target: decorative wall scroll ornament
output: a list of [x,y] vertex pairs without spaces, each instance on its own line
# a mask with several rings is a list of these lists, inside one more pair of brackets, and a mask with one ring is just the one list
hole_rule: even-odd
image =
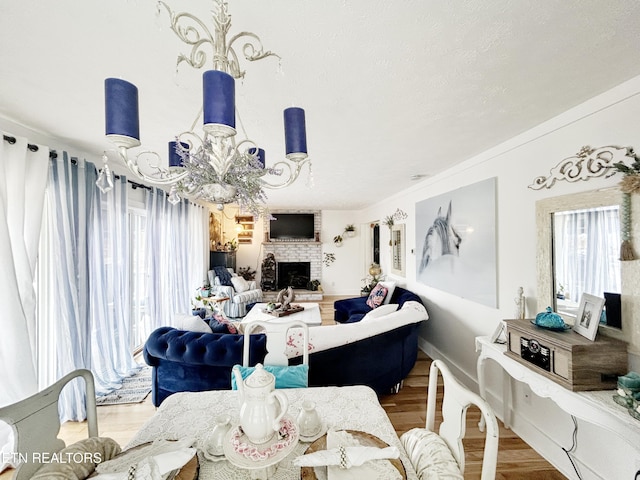
[[392,216],[392,217],[394,221],[398,221],[407,219],[408,216],[407,213],[398,208],[394,213]]
[[633,248],[631,238],[632,225],[631,218],[631,194],[636,193],[640,193],[640,159],[636,158],[634,162],[628,165],[623,162],[619,162],[612,165],[616,172],[623,172],[624,178],[619,182],[620,188],[623,193],[621,228],[621,234],[622,240],[620,254],[620,260],[625,261],[634,260],[636,257]]
[[624,165],[630,165],[635,158],[632,147],[623,147],[607,146],[594,149],[588,146],[583,146],[575,156],[569,157],[563,160],[551,169],[549,176],[542,176],[535,178],[533,183],[528,187],[535,190],[539,190],[543,188],[550,188],[555,184],[556,180],[565,180],[572,183],[581,180],[585,181],[594,178],[603,176],[606,178],[612,176],[616,172],[612,170],[614,164],[621,163]]

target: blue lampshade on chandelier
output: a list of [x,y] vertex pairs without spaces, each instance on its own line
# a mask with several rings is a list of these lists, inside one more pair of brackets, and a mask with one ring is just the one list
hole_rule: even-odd
[[[215,29],[213,35],[199,19],[188,13],[175,13],[161,0],[157,7],[163,6],[170,15],[171,29],[183,42],[191,47],[190,55],[179,54],[178,64],[185,62],[195,69],[201,69],[207,60],[206,48],[212,48],[213,69],[203,73],[203,106],[190,130],[177,135],[168,145],[168,162],[157,153],[145,151],[131,157],[129,150],[140,146],[138,96],[138,88],[126,80],[111,78],[105,80],[106,137],[116,146],[119,155],[130,170],[139,178],[160,185],[170,185],[169,202],[176,203],[185,196],[213,203],[221,210],[229,203],[236,203],[244,210],[260,215],[266,198],[264,188],[278,189],[289,186],[298,178],[304,165],[310,162],[307,153],[305,115],[303,108],[292,107],[284,110],[286,160],[276,162],[270,169],[266,166],[264,150],[248,138],[236,143],[235,79],[243,77],[245,72],[240,70],[234,44],[243,40],[242,51],[249,62],[276,55],[269,51],[264,51],[259,37],[249,32],[243,32],[226,40],[231,23],[226,1],[214,0],[213,21]],[[104,193],[113,187],[106,155],[103,166],[96,184]],[[193,130],[201,116],[203,123],[203,135],[198,135]],[[265,175],[270,175],[280,182],[268,182]]]

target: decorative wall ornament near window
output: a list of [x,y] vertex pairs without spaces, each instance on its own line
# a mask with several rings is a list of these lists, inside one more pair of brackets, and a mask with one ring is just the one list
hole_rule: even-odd
[[393,221],[398,221],[407,219],[408,217],[407,213],[398,208],[391,217],[395,220]]
[[539,190],[543,188],[550,188],[555,184],[556,180],[565,180],[572,183],[581,180],[587,181],[591,178],[602,177],[608,178],[616,173],[614,169],[614,164],[619,163],[630,166],[635,159],[635,155],[631,147],[624,147],[608,146],[596,148],[595,149],[588,146],[583,146],[575,156],[569,157],[558,163],[555,167],[551,169],[549,176],[542,176],[535,178],[533,183],[528,187],[535,190]]
[[[405,212],[398,208],[393,214],[388,216],[384,218],[383,223],[385,225],[389,228],[390,232],[390,238],[393,227],[396,223],[396,222],[401,220],[405,220],[408,216]],[[391,237],[389,243],[390,246],[394,246]]]

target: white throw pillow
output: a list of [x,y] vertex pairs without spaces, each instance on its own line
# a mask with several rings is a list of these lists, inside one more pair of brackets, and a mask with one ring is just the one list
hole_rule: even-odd
[[249,285],[247,281],[242,277],[240,276],[233,276],[232,278],[231,276],[231,281],[234,288],[237,293],[241,293],[246,291],[249,290]]
[[386,305],[382,305],[376,308],[369,312],[363,317],[361,321],[363,321],[381,317],[396,311],[398,307],[398,304],[388,304]]
[[205,333],[212,333],[212,331],[208,324],[202,319],[198,316],[191,315],[187,314],[176,314],[175,317],[176,328],[182,330],[198,332]]
[[396,286],[396,282],[394,281],[381,281],[377,283],[387,288],[387,292],[383,301],[383,305],[389,304],[394,291]]

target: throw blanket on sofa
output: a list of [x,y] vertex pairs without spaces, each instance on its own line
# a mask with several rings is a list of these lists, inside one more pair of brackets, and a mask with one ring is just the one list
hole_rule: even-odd
[[220,266],[214,266],[213,268],[215,275],[219,280],[221,285],[226,286],[233,286],[231,279],[232,275],[226,267]]
[[[309,328],[309,352],[317,352],[345,345],[395,329],[406,325],[423,321],[429,318],[427,311],[423,305],[415,301],[406,301],[399,310],[380,317],[365,320],[355,323],[319,326]],[[302,355],[303,345],[302,329],[294,328],[289,331],[287,342],[286,354],[288,358],[294,358]]]

